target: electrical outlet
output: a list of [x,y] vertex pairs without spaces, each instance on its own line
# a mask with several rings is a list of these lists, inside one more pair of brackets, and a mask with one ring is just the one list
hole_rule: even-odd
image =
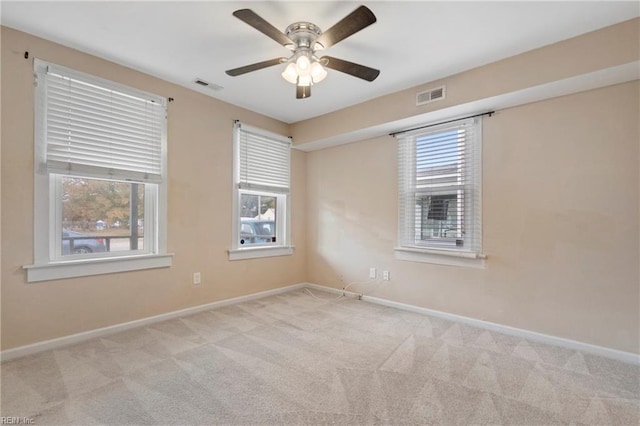
[[201,274],[200,272],[196,272],[192,274],[194,275],[193,276],[192,281],[194,285],[198,285],[201,284]]
[[369,278],[374,279],[376,278],[377,272],[376,274],[376,269],[375,267],[371,267],[369,271]]
[[383,271],[383,280],[385,281],[389,281],[390,279],[390,272],[388,271]]

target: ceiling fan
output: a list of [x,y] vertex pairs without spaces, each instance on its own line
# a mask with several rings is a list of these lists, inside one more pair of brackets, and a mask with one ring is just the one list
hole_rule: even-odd
[[380,70],[329,56],[318,57],[316,53],[337,43],[376,22],[376,18],[372,11],[365,6],[361,6],[323,33],[318,26],[309,22],[297,22],[289,25],[283,33],[250,9],[242,9],[235,11],[233,15],[292,51],[292,55],[288,58],[282,57],[256,63],[225,71],[230,76],[238,76],[246,73],[281,64],[288,64],[282,75],[285,80],[296,85],[296,98],[301,99],[309,97],[311,93],[310,89],[313,84],[319,82],[325,78],[327,74],[325,67],[372,82],[379,76]]

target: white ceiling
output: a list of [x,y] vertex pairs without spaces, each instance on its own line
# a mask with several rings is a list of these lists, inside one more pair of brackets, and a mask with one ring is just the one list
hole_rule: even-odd
[[[640,2],[401,2],[397,1],[337,2],[260,2],[246,1],[224,2],[215,1],[185,2],[23,2],[2,1],[0,19],[3,24],[107,59],[289,123],[314,117],[393,92],[424,83],[639,16]],[[295,88],[280,77],[284,64],[236,77],[226,76],[225,70],[286,55],[289,51],[261,33],[231,15],[234,10],[248,7],[282,31],[292,22],[309,21],[326,30],[361,4],[368,6],[377,17],[377,22],[327,50],[325,54],[380,69],[382,74],[373,82],[368,82],[331,70],[325,80],[314,86],[310,99],[295,100]],[[224,87],[218,91],[198,87],[192,81],[197,77]]]

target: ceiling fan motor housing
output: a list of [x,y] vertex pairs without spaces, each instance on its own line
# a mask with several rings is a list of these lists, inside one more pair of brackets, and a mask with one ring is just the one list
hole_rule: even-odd
[[297,22],[288,26],[285,31],[285,35],[292,40],[296,44],[287,46],[294,52],[299,49],[308,49],[312,51],[316,51],[316,46],[314,46],[314,42],[322,33],[319,27],[312,23],[308,22]]

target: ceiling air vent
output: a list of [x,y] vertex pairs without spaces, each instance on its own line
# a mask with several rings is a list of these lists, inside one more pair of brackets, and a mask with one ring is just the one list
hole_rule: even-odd
[[416,96],[416,106],[424,105],[425,104],[436,101],[441,100],[445,98],[445,90],[446,86],[442,86],[437,88],[431,89],[417,93]]
[[199,78],[194,79],[194,83],[200,86],[209,88],[210,89],[216,91],[222,90],[223,88],[224,87],[211,83]]

